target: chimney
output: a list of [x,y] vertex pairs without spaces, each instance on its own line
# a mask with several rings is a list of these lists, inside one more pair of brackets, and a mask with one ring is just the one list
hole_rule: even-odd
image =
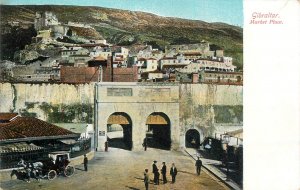
[[113,71],[114,70],[113,65],[115,58],[115,52],[112,52],[111,61],[110,67],[111,71],[111,80],[110,78],[111,82],[114,82],[113,77],[114,74]]
[[199,81],[199,74],[197,73],[192,73],[192,83],[198,83]]

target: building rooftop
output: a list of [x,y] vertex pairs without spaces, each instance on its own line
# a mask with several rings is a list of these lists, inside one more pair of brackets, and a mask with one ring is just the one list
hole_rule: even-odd
[[162,69],[173,68],[183,68],[189,64],[184,64],[176,63],[174,64],[164,64],[162,67]]
[[243,72],[232,72],[218,71],[203,71],[206,73],[212,73],[225,74],[234,74],[243,75]]
[[[199,56],[203,55],[199,52],[186,52],[182,54],[185,56]],[[180,55],[180,54],[179,53],[179,55]]]
[[159,60],[174,60],[178,58],[175,57],[164,57]]
[[0,127],[0,141],[3,141],[11,139],[28,138],[43,137],[64,136],[69,137],[67,136],[72,136],[76,135],[76,134],[70,131],[49,123],[36,118],[30,117],[17,117],[7,123],[2,124]]
[[68,57],[91,57],[87,54],[76,54],[75,55],[71,55]]
[[2,121],[8,121],[17,116],[19,114],[15,113],[0,113],[0,123],[2,123]]

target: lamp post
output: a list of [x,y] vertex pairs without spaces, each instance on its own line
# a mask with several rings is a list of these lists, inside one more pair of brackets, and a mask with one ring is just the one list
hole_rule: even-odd
[[228,157],[228,145],[230,141],[230,136],[228,135],[223,135],[222,142],[222,147],[225,152],[225,156],[226,172],[226,181],[230,180],[229,179],[229,172]]

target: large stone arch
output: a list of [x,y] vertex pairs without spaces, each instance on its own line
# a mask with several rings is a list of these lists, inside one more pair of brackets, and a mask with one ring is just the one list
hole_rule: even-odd
[[[106,128],[107,134],[107,139],[110,147],[122,148],[124,149],[131,150],[132,148],[132,120],[130,116],[127,113],[123,112],[115,112],[111,114],[110,114],[108,118],[107,119],[107,130]],[[122,131],[118,130],[112,130],[112,125],[120,125],[122,129]]]
[[145,122],[147,127],[146,135],[148,143],[148,146],[153,148],[157,148],[169,150],[171,149],[171,125],[170,118],[163,112],[151,112],[153,113],[149,114]]
[[95,127],[98,132],[96,144],[97,150],[104,150],[104,145],[107,138],[107,122],[110,115],[116,112],[122,112],[126,113],[130,116],[132,123],[132,151],[140,151],[144,149],[142,145],[146,134],[147,128],[146,124],[148,116],[155,112],[161,112],[168,116],[171,134],[171,149],[178,149],[179,147],[180,130],[179,125],[179,113],[178,90],[178,85],[171,85],[153,86],[150,84],[124,83],[99,83],[96,85],[95,114]]

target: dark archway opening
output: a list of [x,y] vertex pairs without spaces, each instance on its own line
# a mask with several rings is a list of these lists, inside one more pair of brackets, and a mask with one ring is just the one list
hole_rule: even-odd
[[171,138],[170,121],[168,117],[168,116],[163,113],[159,112],[154,112],[148,116],[146,123],[148,125],[148,129],[146,133],[148,147],[162,149],[166,150],[170,150],[171,148]]
[[133,149],[132,148],[132,123],[131,119],[126,113],[120,112],[116,112],[111,115],[108,119],[107,126],[107,134],[108,146],[110,147],[119,148],[129,150]]
[[200,136],[199,132],[195,129],[189,129],[186,133],[185,138],[185,142],[186,148],[194,148],[198,149],[200,145]]

